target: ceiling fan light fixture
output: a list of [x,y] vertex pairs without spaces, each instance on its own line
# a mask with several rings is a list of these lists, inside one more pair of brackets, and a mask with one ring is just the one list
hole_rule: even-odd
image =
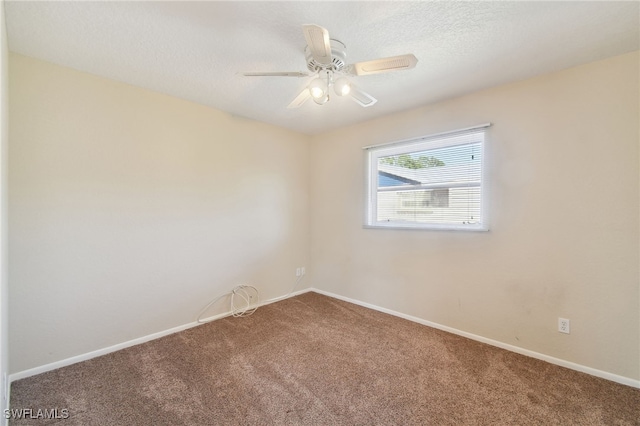
[[342,77],[340,77],[334,82],[333,86],[335,93],[339,96],[344,96],[349,94],[351,90],[351,84],[346,78]]
[[330,101],[331,87],[337,96],[346,96],[363,107],[369,107],[376,104],[377,100],[367,93],[361,90],[348,79],[363,75],[383,73],[414,68],[418,61],[414,54],[406,54],[392,57],[388,57],[350,64],[346,64],[346,46],[340,41],[330,38],[327,29],[315,24],[303,25],[303,33],[307,44],[304,50],[307,67],[310,73],[293,71],[283,72],[255,72],[243,73],[248,77],[264,76],[269,77],[305,77],[316,76],[313,80],[305,85],[293,101],[286,107],[292,109],[300,107],[311,97],[317,105],[323,105]]
[[309,84],[308,88],[311,95],[315,100],[322,99],[327,96],[327,85],[321,78],[316,78]]

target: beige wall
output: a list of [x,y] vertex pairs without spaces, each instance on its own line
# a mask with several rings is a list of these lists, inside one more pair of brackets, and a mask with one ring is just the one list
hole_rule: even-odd
[[[18,55],[10,55],[10,239],[11,369],[14,373],[192,322],[206,302],[242,283],[258,286],[264,299],[286,294],[294,283],[296,266],[309,266],[308,181],[309,137],[273,126],[232,117],[227,113]],[[227,309],[213,309],[211,315]]]
[[[633,379],[640,379],[639,256],[639,121],[638,52],[503,86],[314,137],[312,148],[311,205],[312,219],[311,252],[314,287],[522,348]],[[488,151],[490,232],[469,233],[446,231],[400,231],[363,228],[364,146],[463,128],[488,122],[494,123],[488,133]],[[571,335],[557,333],[557,317],[571,319]]]

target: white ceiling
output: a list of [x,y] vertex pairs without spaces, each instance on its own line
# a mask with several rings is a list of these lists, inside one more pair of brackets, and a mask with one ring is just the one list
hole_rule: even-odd
[[[5,1],[9,46],[11,51],[214,107],[235,115],[270,123],[308,134],[314,134],[489,87],[621,54],[639,49],[640,3],[636,1],[618,2],[404,2],[316,1],[294,2],[62,2]],[[323,107],[309,101],[298,109],[286,109],[287,104],[304,88],[309,79],[288,77],[244,77],[238,73],[256,71],[307,71],[303,51],[305,44],[301,24],[315,23],[328,29],[331,36],[347,45],[347,63],[412,53],[419,59],[415,69],[391,73],[357,77],[355,84],[378,99],[378,103],[367,109],[337,95]]]

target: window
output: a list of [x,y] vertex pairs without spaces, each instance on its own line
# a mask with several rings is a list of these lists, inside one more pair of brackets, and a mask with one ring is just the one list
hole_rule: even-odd
[[490,125],[484,125],[470,129],[366,148],[368,168],[368,190],[366,226],[375,227],[472,230],[487,230],[485,208],[485,186],[483,169],[485,129]]

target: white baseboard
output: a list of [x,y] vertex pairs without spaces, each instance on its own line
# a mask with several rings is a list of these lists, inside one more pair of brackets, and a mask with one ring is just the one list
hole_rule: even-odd
[[[94,351],[64,359],[40,366],[14,373],[9,376],[9,381],[13,382],[20,379],[43,373],[84,361],[113,352],[156,339],[164,336],[182,331],[201,324],[193,322],[148,335]],[[217,315],[220,319],[231,314],[228,313]]]
[[573,370],[581,372],[618,383],[636,388],[640,388],[640,380],[629,378],[564,360],[509,344],[470,333],[412,316],[401,313],[388,309],[332,293],[317,289],[311,289],[311,291],[361,306],[415,322],[424,325],[484,343],[523,355],[538,359]]
[[[230,316],[230,311],[203,319],[201,323],[196,321],[144,336],[111,346],[44,365],[18,372],[9,375],[9,392],[10,390],[10,384],[14,381],[43,373],[84,361],[123,349],[153,340],[172,334],[212,321]],[[313,290],[308,288],[299,291],[293,292],[287,295],[266,300],[261,302],[258,306],[263,306]]]
[[[270,299],[260,303],[262,306],[311,291],[351,303],[418,323],[487,344],[567,368],[636,388],[640,388],[640,380],[629,378],[557,358],[470,333],[412,316],[401,313],[364,302],[314,288],[307,288],[281,297]],[[200,325],[197,321],[183,325],[94,351],[30,369],[11,374],[9,378],[9,383],[24,378],[39,374],[87,360],[175,333]],[[227,312],[202,320],[208,322],[229,316],[232,312]],[[11,390],[9,385],[8,395]]]

